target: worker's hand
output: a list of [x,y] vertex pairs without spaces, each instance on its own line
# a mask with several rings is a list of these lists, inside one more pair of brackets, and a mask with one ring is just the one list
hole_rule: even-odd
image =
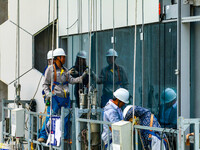
[[87,69],[83,72],[82,77],[83,80],[88,74],[88,69]]
[[73,68],[68,71],[70,75],[75,73],[76,69],[75,71],[75,68]]

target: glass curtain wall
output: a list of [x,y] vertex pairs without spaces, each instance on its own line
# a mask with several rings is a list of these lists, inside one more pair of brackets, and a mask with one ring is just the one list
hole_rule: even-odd
[[[90,85],[95,88],[97,88],[98,102],[98,107],[103,107],[110,98],[112,98],[112,92],[121,87],[127,88],[130,93],[130,104],[132,104],[133,88],[133,76],[134,42],[134,27],[115,29],[115,44],[112,44],[113,30],[97,32],[91,34],[91,60],[89,60],[89,47],[90,39],[89,34],[76,35],[68,37],[68,69],[75,65],[76,59],[78,52],[82,51],[86,51],[86,61],[88,67],[89,61],[91,61],[91,79]],[[161,100],[162,92],[167,88],[172,88],[176,93],[176,76],[174,72],[176,68],[176,35],[177,37],[176,28],[176,23],[156,24],[144,25],[144,52],[142,55],[142,42],[140,39],[141,26],[138,26],[137,31],[137,42],[136,65],[136,72],[135,105],[141,106],[150,109],[157,117],[160,121],[161,113],[160,108],[165,101]],[[115,63],[114,69],[112,63],[109,65],[113,58],[113,57],[110,55],[114,55]],[[112,53],[113,45],[116,53]],[[143,71],[142,70],[142,65],[144,66]],[[113,78],[113,73],[115,74],[114,79]],[[70,96],[74,98],[74,94]],[[166,105],[163,109],[167,109]],[[115,84],[113,85],[113,80]]]

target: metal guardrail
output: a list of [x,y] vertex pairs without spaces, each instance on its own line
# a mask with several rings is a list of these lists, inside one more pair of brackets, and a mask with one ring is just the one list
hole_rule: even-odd
[[[100,116],[102,115],[102,109],[99,108],[94,110],[92,108],[91,110],[87,109],[80,109],[76,108],[75,110],[75,114],[76,128],[76,148],[77,150],[81,150],[81,144],[79,140],[79,135],[81,131],[80,130],[80,125],[81,121],[83,123],[87,123],[88,133],[89,133],[88,136],[88,150],[92,149],[91,148],[91,144],[90,142],[91,140],[90,129],[90,125],[91,123],[96,124],[112,126],[110,125],[113,123],[104,121],[96,120],[88,119],[80,118],[81,114],[92,112],[90,113],[96,113],[100,114]],[[108,135],[108,149],[110,149],[109,137]],[[103,149],[103,144],[101,141],[101,150]],[[109,129],[107,134],[109,135]],[[102,128],[101,126],[101,130],[102,132]],[[101,118],[103,117],[101,117],[99,117]]]
[[[35,144],[39,150],[40,150],[40,146],[42,147],[41,149],[43,149],[43,147],[50,147],[50,145],[46,145],[46,143],[41,143],[37,141],[38,139],[40,126],[41,124],[41,119],[39,119],[39,116],[48,116],[50,115],[39,113],[33,112],[26,110],[25,109],[25,114],[24,118],[26,115],[29,119],[28,126],[28,135],[27,139],[25,136],[23,139],[24,142],[25,140],[28,144],[28,150],[31,150],[31,143]],[[9,121],[9,130],[10,131],[6,132],[5,123],[5,111],[8,111],[9,117],[11,120],[11,110],[14,108],[10,108],[5,105],[13,103],[15,102],[12,100],[2,100],[2,126],[1,139],[1,143],[3,143],[5,142],[4,138],[7,138],[12,137],[11,134],[11,121]],[[55,146],[51,146],[53,150],[54,149],[59,150],[63,150],[65,142],[64,141],[64,124],[62,123],[61,130],[62,134],[61,135],[61,143],[59,147]],[[65,115],[66,117],[70,112],[70,110],[71,109],[62,107],[61,110],[61,122],[63,122],[64,122]],[[33,121],[35,117],[36,119],[36,132],[33,131]],[[19,101],[22,103],[22,107],[25,108],[25,104],[29,103],[31,101]],[[34,139],[34,136],[36,136],[36,139]]]

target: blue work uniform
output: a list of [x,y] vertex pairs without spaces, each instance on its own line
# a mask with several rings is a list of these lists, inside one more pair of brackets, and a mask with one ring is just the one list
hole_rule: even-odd
[[172,107],[167,108],[164,104],[161,105],[161,109],[160,114],[161,115],[160,120],[161,126],[165,128],[165,127],[169,128],[173,128],[176,129],[177,127],[177,102],[173,104]]
[[[113,100],[109,100],[109,101],[104,108],[104,113],[103,120],[109,122],[114,123],[122,120],[123,118],[123,114],[121,108],[120,108],[111,101]],[[103,125],[103,132],[101,136],[103,141],[104,141],[105,145],[107,145],[108,141],[109,139],[110,143],[111,145],[112,141],[111,143],[112,135],[111,131],[108,126],[109,125]],[[108,134],[108,129],[109,131],[109,135]],[[109,138],[108,140],[108,135],[109,137]]]
[[[47,96],[50,93],[51,89],[50,89],[52,73],[53,75],[53,81],[54,79],[53,90],[54,94],[52,97],[52,108],[53,112],[52,113],[53,115],[57,115],[59,110],[62,108],[60,107],[70,108],[70,104],[69,91],[68,83],[73,84],[82,82],[82,76],[77,78],[73,78],[68,72],[67,68],[64,67],[58,68],[55,63],[55,67],[51,66],[48,67],[45,73],[45,76],[43,86],[44,91]],[[68,133],[67,135],[68,127],[68,120],[69,116],[67,116],[66,115],[64,124],[65,124],[64,134],[64,138],[67,139],[69,135]],[[39,138],[42,138],[47,139],[48,137],[45,128],[45,123],[44,123],[40,132]],[[47,110],[47,114],[50,114],[50,106],[48,106]],[[47,123],[50,117],[46,117],[46,125]],[[56,77],[56,82],[55,79],[55,75]],[[56,69],[56,74],[55,72]]]
[[123,67],[115,64],[114,77],[114,90],[113,87],[113,66],[108,66],[102,69],[98,79],[97,78],[97,83],[99,84],[103,84],[103,93],[101,99],[101,107],[103,108],[109,100],[109,99],[113,99],[113,91],[115,91],[119,88],[123,88],[128,89],[128,79],[125,71]]
[[[151,116],[151,112],[147,109],[139,106],[135,106],[134,111],[134,116],[139,118],[139,125],[146,126],[150,126]],[[141,136],[144,146],[146,150],[150,150],[151,148],[151,139],[149,137],[150,134],[156,137],[160,140],[161,134],[160,132],[154,131],[144,130],[140,130]],[[124,119],[125,121],[129,121],[133,116],[133,110],[134,109],[130,108],[126,115]],[[157,119],[154,115],[153,120],[152,128],[153,127],[159,127],[159,128],[161,127],[158,121],[157,120]],[[164,133],[164,138],[166,138],[166,136]],[[167,148],[166,142],[165,145]]]

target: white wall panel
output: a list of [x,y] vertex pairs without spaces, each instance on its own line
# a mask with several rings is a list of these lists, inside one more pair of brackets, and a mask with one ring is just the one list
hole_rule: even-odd
[[127,25],[127,0],[115,0],[114,3],[114,9],[115,15],[114,19],[115,17],[114,21],[115,19],[114,25],[117,29],[117,27],[122,27]]
[[0,44],[1,56],[0,60],[1,66],[1,71],[0,69],[1,75],[1,79],[4,83],[8,84],[10,82],[15,79],[15,73],[16,55],[16,26],[9,22],[9,21],[5,21],[0,27],[0,36],[1,46]]
[[82,12],[81,16],[82,18],[80,24],[82,27],[82,32],[88,32],[89,31],[90,23],[88,26],[89,20],[89,18],[88,13],[90,8],[91,10],[90,5],[88,8],[89,2],[88,4],[88,0],[84,0],[86,1],[82,1],[82,11],[80,12]]
[[59,36],[62,36],[67,35],[67,28],[66,30],[67,26],[67,0],[59,0],[59,7],[58,12],[59,10],[58,15],[59,15],[58,17],[59,19],[58,18],[59,24]]
[[[49,8],[49,0],[20,0],[20,9],[19,7],[20,15],[20,26],[32,34],[34,34],[43,28],[48,25]],[[8,5],[8,9],[9,19],[14,22],[16,23],[17,21],[17,1],[15,0],[9,0]],[[50,1],[51,2],[50,9],[50,22],[52,22],[53,18],[53,1]],[[57,4],[55,4],[55,18],[57,17],[56,14]]]
[[113,28],[113,0],[102,0],[102,27],[103,31],[105,29],[109,29]]
[[[9,21],[7,21],[1,26],[0,39],[2,41],[3,41],[0,46],[1,52],[1,80],[6,83],[8,84],[9,83],[15,79],[16,71],[16,26]],[[22,74],[31,68],[32,68],[32,36],[28,34],[22,30],[20,30],[20,74]]]
[[77,22],[78,17],[77,4],[77,0],[68,0],[68,4],[69,4],[68,8],[69,8],[68,12],[68,16],[69,18],[67,19],[68,23],[68,27],[71,27],[68,29],[69,33],[70,34],[74,34],[78,33],[78,20]]
[[97,14],[96,16],[97,22],[96,20],[97,24],[96,22],[94,30],[96,30],[96,26],[97,26],[97,30],[101,30],[101,0],[96,0],[98,1],[94,1],[97,3],[95,9],[96,12],[94,13]]
[[[39,86],[37,93],[35,96],[35,98],[37,105],[37,111],[39,112],[43,112],[44,110],[44,101],[42,95],[42,89],[43,77],[42,79],[40,83],[40,85],[39,82],[42,75],[40,72],[34,69],[31,70],[31,71],[26,74],[22,77],[21,77],[20,81],[21,87],[21,96],[20,94],[21,100],[28,100],[32,99],[36,91],[36,90],[39,83]],[[10,84],[8,87],[8,99],[13,100],[14,100],[15,96],[15,91],[14,84]]]
[[[150,0],[146,1],[144,0],[144,22],[145,24],[149,23],[158,22],[159,20],[159,0]],[[128,25],[135,25],[135,0],[128,0]],[[142,22],[142,2],[141,0],[137,0],[137,24],[141,24]]]

